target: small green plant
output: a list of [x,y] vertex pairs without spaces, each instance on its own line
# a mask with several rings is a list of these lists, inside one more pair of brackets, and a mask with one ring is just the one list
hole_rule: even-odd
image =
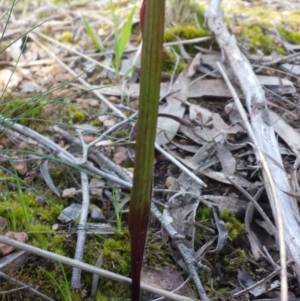
[[91,27],[89,23],[83,15],[82,17],[83,23],[85,28],[87,32],[91,38],[93,42],[99,51],[105,56],[106,56],[106,52],[103,46],[103,45]]
[[117,231],[121,232],[122,226],[122,213],[120,209],[119,201],[118,200],[118,195],[115,190],[114,188],[112,191],[113,204],[115,211],[116,218],[117,222]]
[[64,281],[64,285],[60,284],[57,280],[55,275],[51,272],[48,271],[44,269],[42,269],[44,272],[52,282],[53,282],[60,292],[63,298],[63,300],[68,301],[74,301],[73,297],[74,297],[70,288],[69,281],[68,281],[64,267],[61,263],[59,263],[63,277]]
[[129,16],[128,17],[126,22],[120,34],[119,32],[118,23],[115,12],[114,5],[112,5],[112,11],[114,26],[114,32],[115,52],[115,67],[117,71],[120,69],[121,63],[121,59],[125,49],[129,41],[131,33],[132,23],[135,10],[135,8],[133,8]]
[[[130,39],[132,26],[133,18],[135,11],[135,6],[131,11],[120,33],[118,26],[119,24],[116,15],[115,8],[115,4],[111,1],[111,9],[113,18],[114,42],[114,51],[115,49],[114,59],[112,67],[113,67],[119,79],[120,74],[120,70],[122,57],[125,49]],[[100,51],[106,57],[106,52],[102,44],[88,22],[84,16],[83,18],[83,22],[86,30],[95,45]]]
[[14,209],[14,208],[11,204],[8,210],[10,211],[7,214],[7,216],[9,219],[11,223],[12,229],[15,231],[17,231],[17,222],[16,215]]
[[[27,229],[30,223],[30,219],[27,206],[25,200],[24,195],[22,190],[21,181],[19,177],[15,168],[14,169],[15,177],[18,193],[18,199],[20,202],[24,219],[24,223],[26,224],[23,226]],[[13,166],[14,166],[13,162],[12,165]]]

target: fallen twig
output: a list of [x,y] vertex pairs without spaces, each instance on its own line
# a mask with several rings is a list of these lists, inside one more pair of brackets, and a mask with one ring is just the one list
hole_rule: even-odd
[[[43,299],[47,301],[54,301],[53,299],[43,294],[32,287],[27,285],[22,282],[19,281],[14,278],[9,277],[9,276],[4,273],[0,271],[0,277],[1,277],[7,280],[20,286],[20,289],[24,289],[29,291],[36,296]],[[6,295],[5,294],[8,292],[1,292],[0,294]]]
[[172,239],[172,241],[176,246],[180,252],[183,258],[189,272],[195,284],[201,300],[210,301],[204,290],[203,286],[197,273],[196,268],[201,267],[207,270],[209,270],[208,268],[202,265],[194,258],[192,253],[193,251],[186,247],[183,243],[185,237],[176,231],[173,226],[166,222],[163,216],[157,208],[152,201],[151,208],[151,212],[161,224],[162,226],[167,232]]
[[[0,242],[13,246],[16,248],[24,250],[31,253],[45,258],[50,259],[72,266],[91,273],[96,274],[115,281],[125,284],[130,285],[131,283],[131,279],[114,273],[82,262],[44,250],[34,247],[33,246],[10,239],[0,235]],[[169,292],[165,290],[156,288],[143,283],[141,283],[141,288],[152,293],[157,294],[176,301],[196,301],[196,299],[186,297]]]
[[[81,177],[82,199],[82,207],[80,216],[80,220],[78,224],[77,235],[77,242],[76,246],[74,259],[80,261],[82,260],[85,243],[86,235],[86,225],[89,207],[90,203],[89,192],[88,178],[87,174],[83,171],[80,172]],[[81,285],[81,269],[75,268],[73,268],[72,274],[71,287],[76,289],[80,289]]]

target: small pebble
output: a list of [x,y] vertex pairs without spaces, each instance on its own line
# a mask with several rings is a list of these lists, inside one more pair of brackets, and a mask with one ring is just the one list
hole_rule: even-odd
[[90,214],[91,220],[95,222],[98,221],[96,222],[101,222],[106,220],[103,214],[101,209],[95,205],[93,204],[91,204],[90,207]]

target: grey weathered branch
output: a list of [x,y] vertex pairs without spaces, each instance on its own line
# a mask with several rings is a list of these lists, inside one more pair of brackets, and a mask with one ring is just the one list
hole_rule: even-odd
[[[86,225],[88,213],[90,202],[89,193],[88,178],[87,174],[83,171],[80,172],[81,176],[82,198],[82,208],[80,216],[80,221],[78,225],[77,237],[77,241],[74,259],[80,261],[82,261],[85,243],[86,237]],[[77,268],[73,268],[72,273],[71,287],[74,289],[80,289],[81,287],[81,269]]]

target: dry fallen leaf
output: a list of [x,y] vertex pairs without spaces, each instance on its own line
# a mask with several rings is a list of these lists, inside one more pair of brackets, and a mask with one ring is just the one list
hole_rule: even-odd
[[76,188],[67,188],[69,189],[64,189],[62,193],[62,197],[65,198],[71,198],[75,196],[77,192]]
[[81,106],[88,107],[97,107],[99,106],[99,102],[95,99],[91,99],[77,98],[76,101],[77,104]]
[[[179,271],[174,270],[169,267],[163,267],[160,269],[156,269],[149,267],[143,267],[141,275],[141,280],[142,282],[157,288],[163,289],[169,291],[173,291],[179,287],[183,284],[184,280]],[[192,298],[196,298],[196,297],[192,290],[187,285],[183,285],[180,289],[176,291],[176,294]],[[159,296],[154,296],[147,292],[142,293],[143,299],[149,301]],[[163,299],[167,301],[171,299]]]
[[230,26],[229,27],[229,28],[232,34],[241,34],[243,31],[243,27],[241,26],[236,26],[232,25]]
[[[22,232],[7,232],[5,235],[5,237],[21,242],[25,243],[28,239],[28,237],[26,233]],[[5,255],[9,254],[15,250],[15,247],[7,245],[3,243],[0,243],[0,254],[1,256],[5,256]]]
[[117,164],[120,165],[129,159],[128,153],[128,149],[124,147],[118,147],[117,146],[116,151],[113,157],[113,161]]
[[24,175],[28,172],[28,167],[26,162],[15,162],[14,165],[14,167],[18,173],[18,174],[23,176]]

